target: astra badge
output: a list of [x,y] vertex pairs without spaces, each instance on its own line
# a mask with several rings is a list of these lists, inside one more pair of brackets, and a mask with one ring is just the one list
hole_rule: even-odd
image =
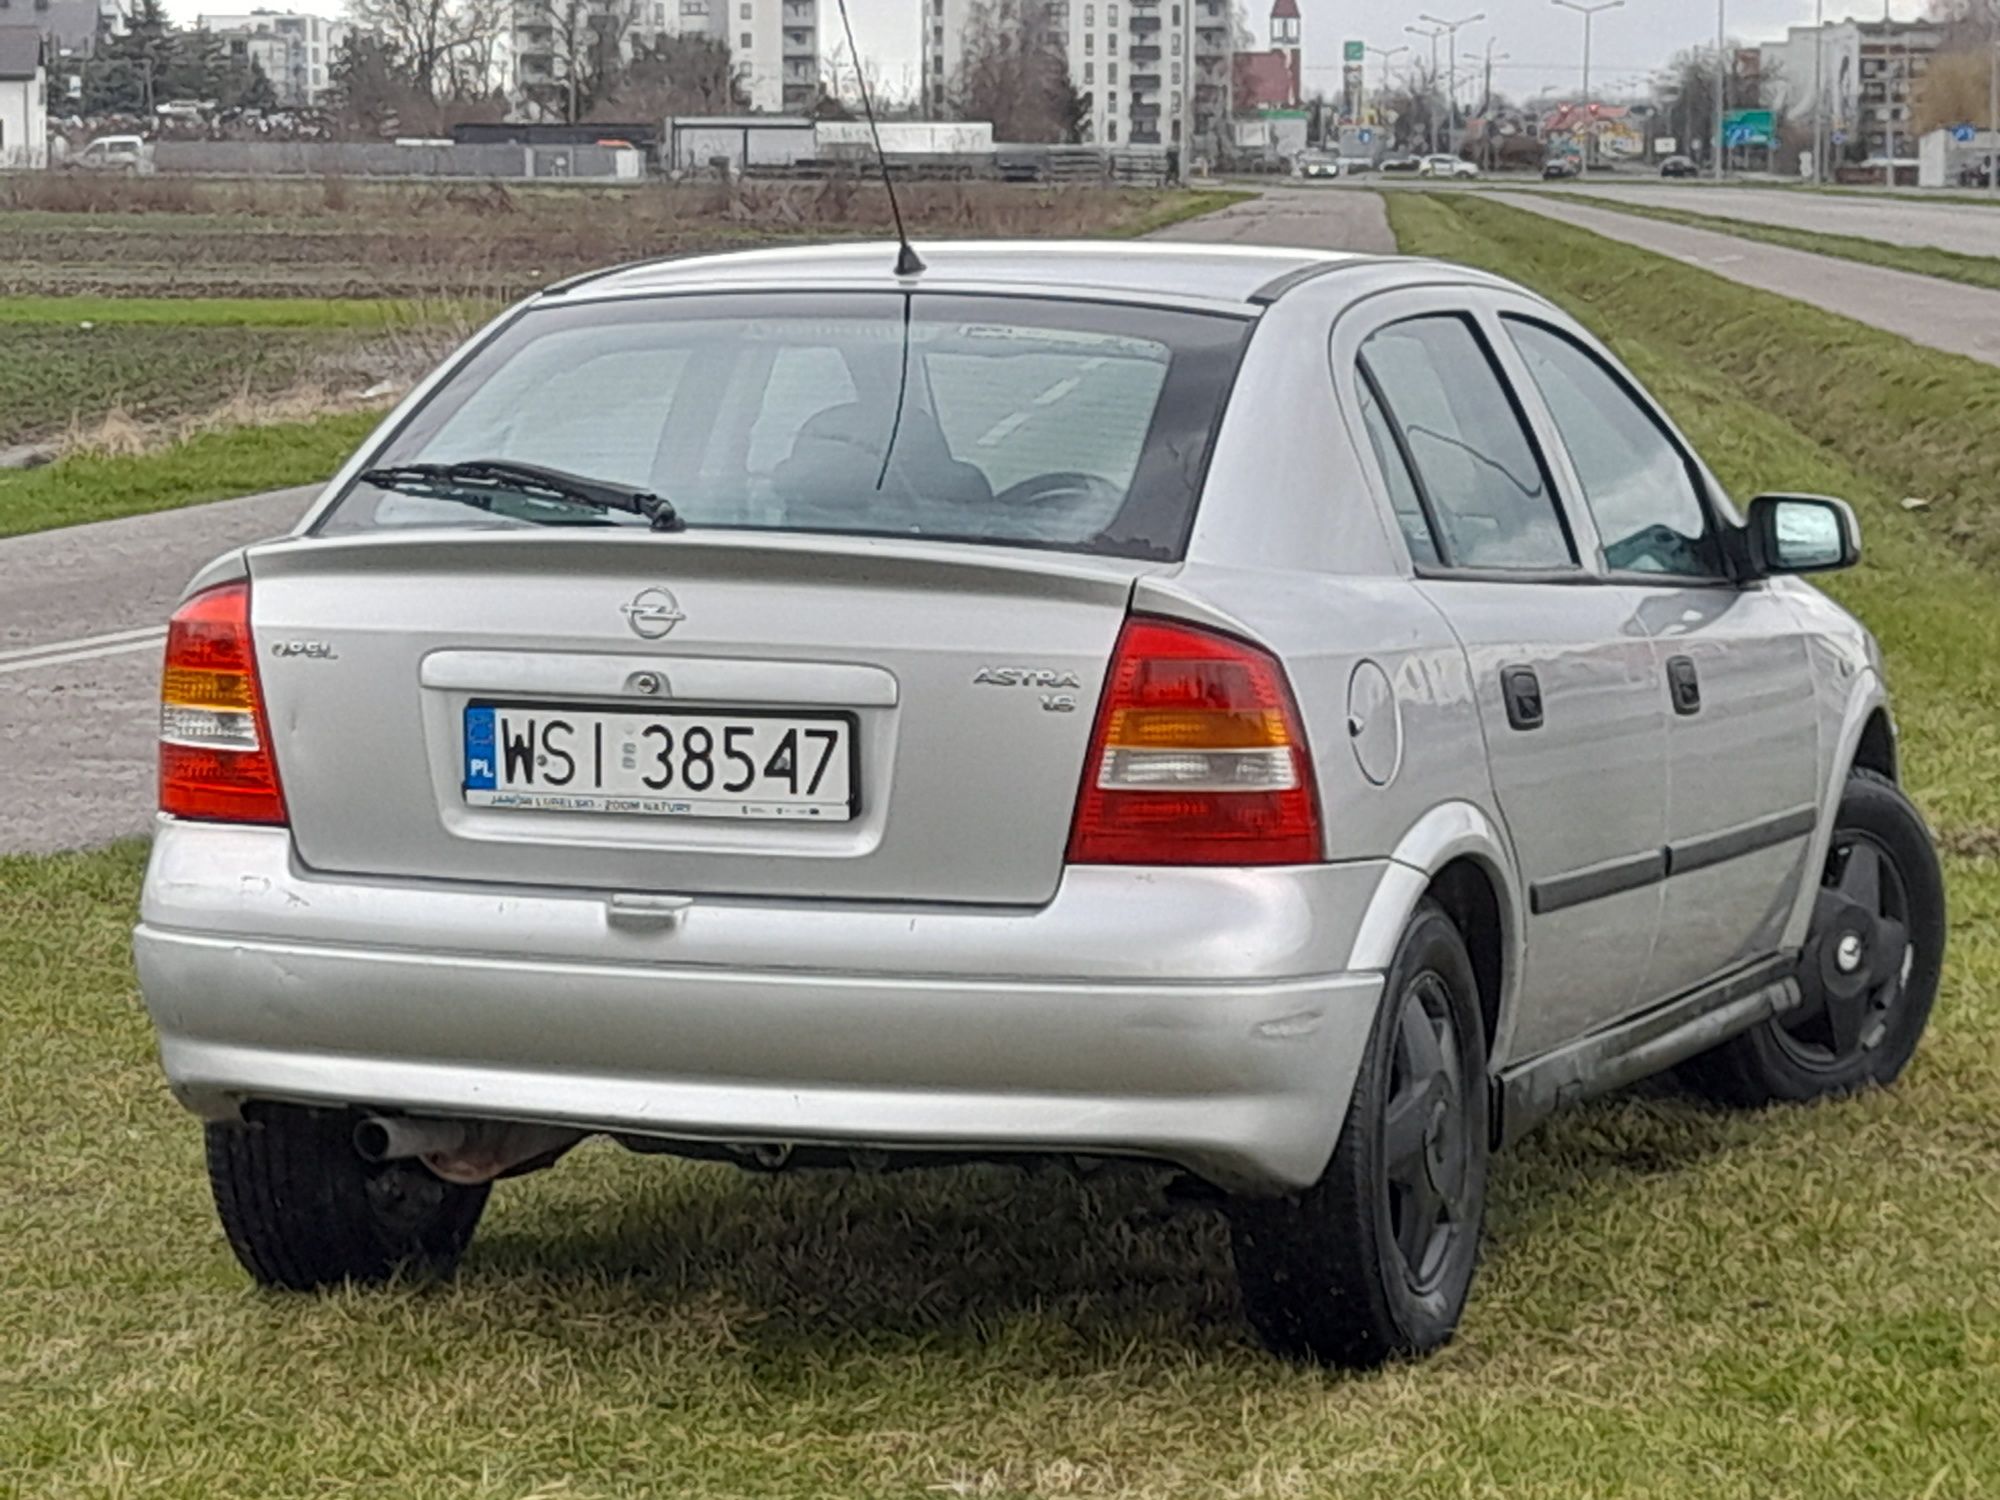
[[974,685],[1048,690],[1081,688],[1080,678],[1074,672],[1027,668],[986,666],[979,669],[972,679]]
[[657,639],[664,637],[686,618],[674,595],[667,588],[655,586],[643,590],[621,608],[632,631],[643,639]]

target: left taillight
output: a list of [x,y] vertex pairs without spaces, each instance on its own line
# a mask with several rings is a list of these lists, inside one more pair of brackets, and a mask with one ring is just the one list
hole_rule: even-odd
[[245,581],[210,589],[188,600],[173,616],[169,628],[162,682],[159,772],[161,811],[180,818],[238,823],[285,824],[287,813],[275,766],[250,625],[250,587]]

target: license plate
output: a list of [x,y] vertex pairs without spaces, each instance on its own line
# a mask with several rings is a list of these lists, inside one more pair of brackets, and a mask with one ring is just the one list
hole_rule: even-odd
[[752,711],[680,710],[636,713],[535,705],[471,704],[464,711],[464,798],[469,805],[488,808],[690,818],[850,820],[854,815],[857,774],[853,719],[844,715],[778,715]]

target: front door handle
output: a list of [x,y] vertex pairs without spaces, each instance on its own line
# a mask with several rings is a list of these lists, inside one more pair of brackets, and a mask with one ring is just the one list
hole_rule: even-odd
[[1700,713],[1702,706],[1702,697],[1697,668],[1691,657],[1679,656],[1669,660],[1666,668],[1670,697],[1676,713],[1682,716],[1690,716]]
[[1510,666],[1502,669],[1501,680],[1508,721],[1514,730],[1529,731],[1539,729],[1546,722],[1541,686],[1535,670],[1528,666]]

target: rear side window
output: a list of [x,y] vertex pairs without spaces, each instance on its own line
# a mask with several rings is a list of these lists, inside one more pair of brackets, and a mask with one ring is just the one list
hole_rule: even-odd
[[1408,459],[1438,533],[1434,543],[1446,566],[1475,569],[1537,570],[1575,567],[1575,555],[1554,500],[1553,489],[1519,411],[1484,342],[1469,320],[1456,314],[1407,319],[1376,332],[1363,347],[1361,364]]
[[[373,461],[375,466],[502,460],[535,464],[664,495],[691,529],[777,530],[927,537],[1165,560],[1183,555],[1213,438],[1252,325],[1248,318],[1055,299],[873,293],[700,295],[536,308],[518,318],[437,391]],[[636,518],[492,496],[483,507],[356,483],[320,525],[331,533],[408,526],[633,525]]]
[[1359,401],[1372,449],[1388,488],[1395,515],[1414,561],[1420,566],[1441,564],[1429,520],[1424,512],[1421,494],[1393,429],[1365,373],[1357,379]]
[[1568,452],[1602,541],[1607,566],[1612,570],[1694,577],[1720,577],[1721,554],[1688,458],[1616,375],[1584,347],[1546,325],[1509,317],[1508,330],[1541,393]]

